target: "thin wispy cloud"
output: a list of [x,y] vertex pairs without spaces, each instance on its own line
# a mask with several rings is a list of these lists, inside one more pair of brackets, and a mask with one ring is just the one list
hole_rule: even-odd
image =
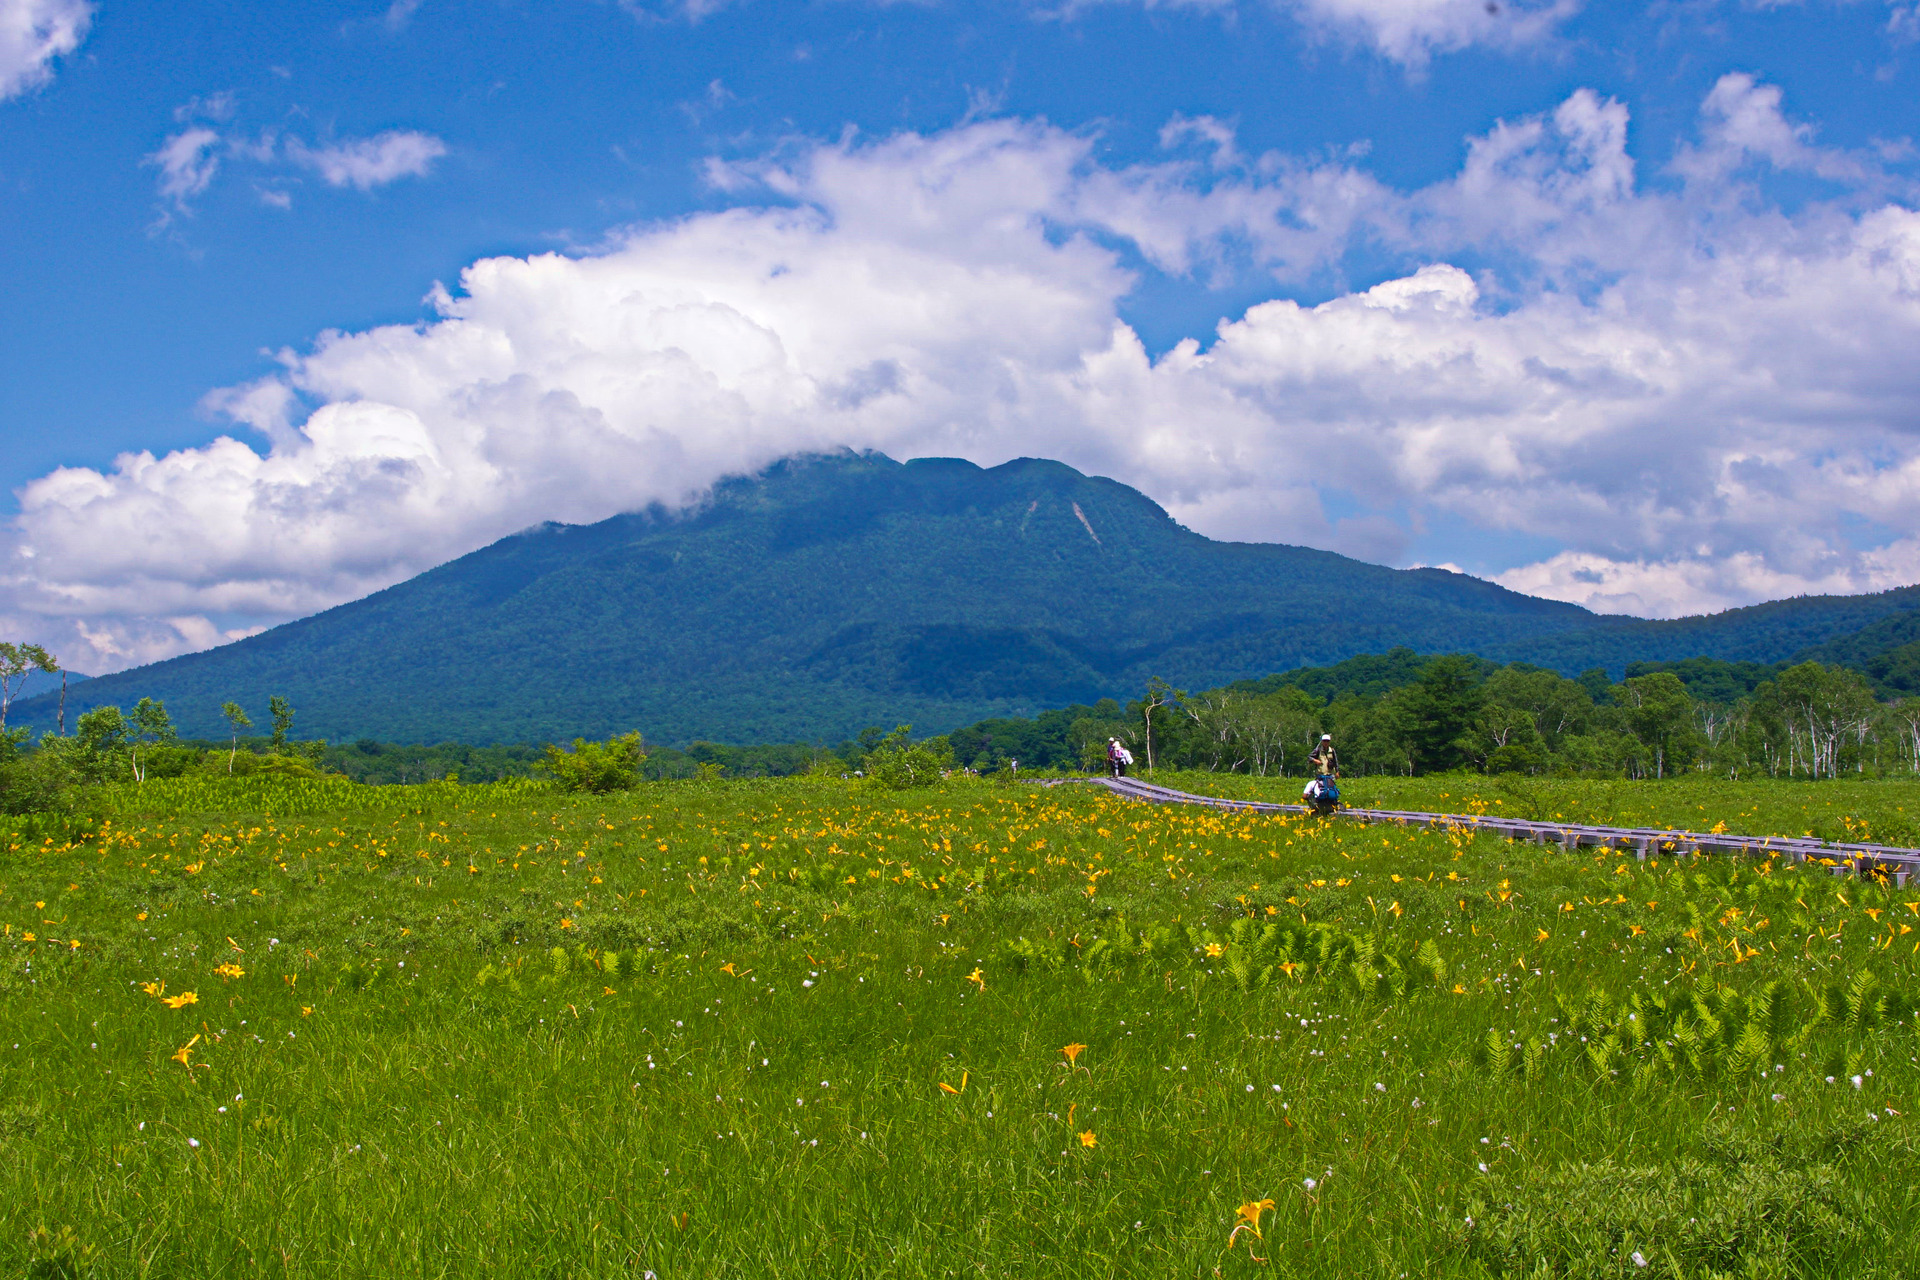
[[256,135],[214,127],[233,118],[232,95],[218,94],[204,100],[196,98],[176,111],[176,118],[196,122],[170,137],[143,162],[159,170],[157,189],[163,203],[160,225],[165,226],[177,215],[191,215],[194,202],[208,191],[225,163],[245,166],[271,180],[254,184],[260,202],[279,209],[290,209],[293,197],[280,176],[295,170],[312,173],[328,186],[369,192],[403,179],[429,176],[436,161],[448,154],[445,142],[431,134],[410,130],[390,130],[365,138],[340,138],[315,146],[297,137],[283,137],[272,131]]
[[351,187],[364,193],[406,177],[422,177],[429,174],[435,161],[444,156],[448,149],[438,137],[415,131],[390,130],[369,138],[343,140],[319,147],[310,147],[297,140],[288,140],[285,154],[294,164],[313,170],[330,186]]

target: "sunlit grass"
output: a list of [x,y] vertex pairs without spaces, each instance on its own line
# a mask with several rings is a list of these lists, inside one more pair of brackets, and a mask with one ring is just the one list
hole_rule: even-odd
[[[899,800],[834,782],[659,784],[628,796],[569,801],[522,787],[223,791],[201,779],[191,793],[154,788],[85,843],[18,842],[0,875],[1,1266],[58,1275],[901,1275],[1528,1275],[1543,1257],[1563,1274],[1901,1275],[1914,1246],[1915,952],[1920,949],[1920,895],[1773,863],[1623,859],[1430,832],[1132,805],[1080,789],[960,784]],[[1626,820],[1787,832],[1801,811],[1893,823],[1920,788],[1705,785],[1546,792]],[[1516,803],[1516,792],[1455,780],[1382,781],[1355,802],[1445,810],[1459,800]]]

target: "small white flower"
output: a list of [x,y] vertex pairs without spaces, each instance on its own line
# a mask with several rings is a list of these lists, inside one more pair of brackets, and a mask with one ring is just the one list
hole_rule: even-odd
[[805,988],[809,988],[814,984],[812,979],[803,979],[801,985]]
[[1246,1086],[1246,1092],[1254,1092],[1254,1086],[1250,1084]]
[[1306,1190],[1310,1192],[1317,1188],[1318,1182],[1311,1177],[1303,1179],[1303,1185]]
[[1272,1087],[1272,1091],[1277,1092],[1281,1092],[1281,1086],[1275,1083]]
[[1850,1082],[1856,1090],[1860,1090],[1863,1086],[1864,1081],[1862,1075],[1855,1075],[1850,1078]]
[[201,1145],[198,1139],[193,1138],[189,1138],[188,1143],[191,1148],[197,1148]]
[[1635,1251],[1630,1255],[1632,1261],[1636,1267],[1644,1268],[1648,1265],[1647,1261],[1641,1252]]
[[1479,1171],[1483,1173],[1489,1172],[1489,1166],[1484,1162],[1479,1162],[1478,1167]]
[[217,1113],[221,1114],[225,1114],[228,1110],[226,1106],[222,1106],[217,1109]]
[[1385,1084],[1376,1082],[1374,1086],[1375,1091],[1383,1093],[1387,1091]]
[[1771,1099],[1776,1102],[1785,1100],[1786,1095],[1782,1093],[1775,1093],[1771,1095]]

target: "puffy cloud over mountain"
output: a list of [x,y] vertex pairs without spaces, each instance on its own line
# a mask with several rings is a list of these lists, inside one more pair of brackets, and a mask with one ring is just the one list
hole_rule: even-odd
[[[52,473],[23,489],[4,577],[14,613],[76,619],[67,660],[100,670],[179,651],[354,597],[543,519],[587,521],[645,504],[693,501],[715,479],[796,451],[848,447],[996,462],[1045,455],[1140,486],[1201,533],[1310,543],[1398,561],[1418,531],[1440,521],[1553,552],[1502,574],[1508,585],[1604,608],[1670,616],[1807,590],[1865,590],[1914,580],[1920,561],[1920,219],[1909,191],[1868,157],[1823,150],[1768,86],[1730,75],[1706,99],[1695,144],[1650,184],[1627,155],[1628,109],[1589,92],[1475,138],[1459,173],[1424,190],[1396,191],[1351,162],[1240,155],[1218,121],[1175,120],[1162,164],[1103,166],[1092,139],[1028,120],[986,120],[936,134],[805,143],[751,164],[713,162],[708,178],[733,207],[630,229],[597,252],[480,260],[421,324],[325,335],[268,379],[208,399],[259,437]],[[1358,244],[1407,264],[1311,306],[1280,295],[1154,356],[1121,316],[1141,274],[1259,268],[1281,293],[1338,278]],[[1755,178],[1781,168],[1821,178],[1826,192],[1788,211],[1763,199]]]

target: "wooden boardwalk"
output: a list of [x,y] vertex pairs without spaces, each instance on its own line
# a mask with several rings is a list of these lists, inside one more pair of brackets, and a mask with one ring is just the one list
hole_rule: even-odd
[[[1836,875],[1865,874],[1885,877],[1901,887],[1920,869],[1920,849],[1861,843],[1827,842],[1807,837],[1753,837],[1721,832],[1695,832],[1648,828],[1627,828],[1526,820],[1488,815],[1461,815],[1375,809],[1342,808],[1333,816],[1349,821],[1491,833],[1536,844],[1555,844],[1566,850],[1595,846],[1633,852],[1638,859],[1664,855],[1736,854],[1826,865]],[[1200,805],[1230,811],[1300,815],[1310,812],[1305,805],[1234,800],[1194,795],[1131,778],[1092,778],[1048,782],[1082,781],[1105,788],[1119,796],[1144,802]]]

